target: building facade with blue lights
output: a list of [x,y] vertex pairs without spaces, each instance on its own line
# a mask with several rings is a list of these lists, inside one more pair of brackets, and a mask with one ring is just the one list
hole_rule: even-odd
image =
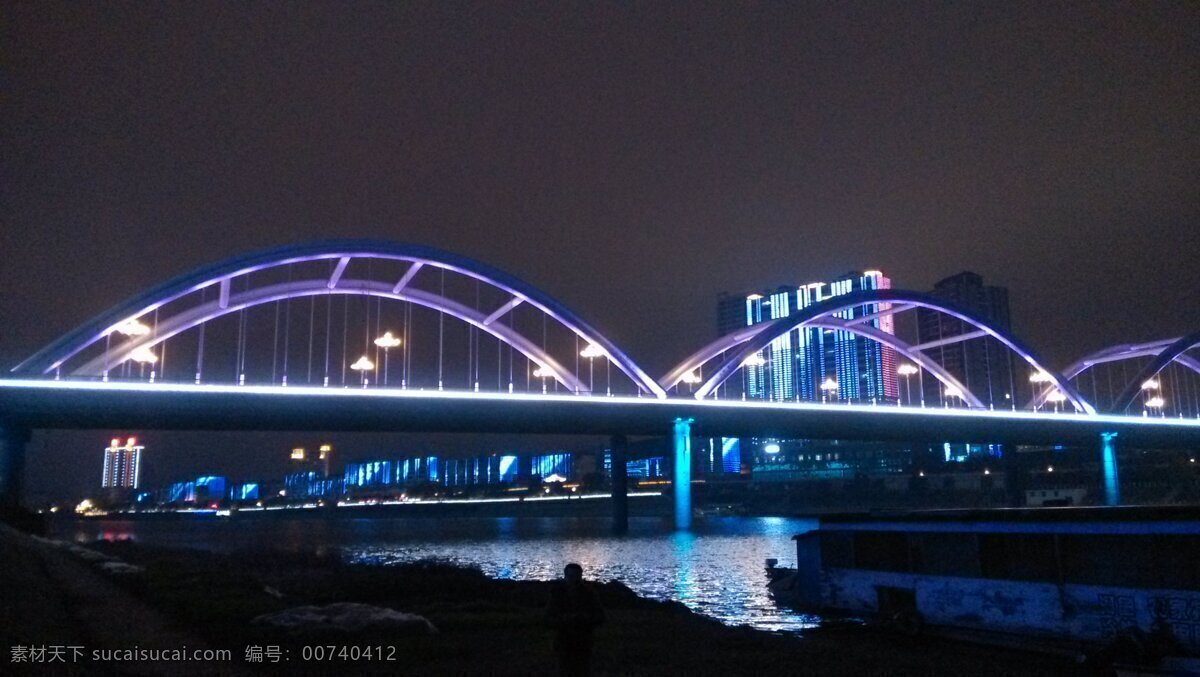
[[[895,402],[898,396],[895,355],[891,348],[841,329],[802,328],[794,330],[772,341],[761,353],[760,364],[749,363],[744,368],[744,391],[747,398],[774,401],[820,401],[824,399],[860,402]],[[859,273],[849,273],[835,280],[736,296],[724,295],[718,300],[718,329],[722,334],[781,318],[827,299],[865,290],[890,289],[890,280],[877,270]],[[886,309],[887,304],[874,304],[838,313],[840,319],[869,316]],[[866,320],[863,324],[889,334],[895,333],[892,317],[887,316]]]

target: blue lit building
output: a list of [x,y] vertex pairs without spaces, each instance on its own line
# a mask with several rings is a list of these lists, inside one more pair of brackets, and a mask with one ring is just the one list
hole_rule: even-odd
[[[629,479],[655,479],[664,477],[666,473],[663,456],[652,456],[626,462],[626,474]],[[603,463],[604,472],[611,477],[612,467],[611,451],[606,450],[604,454]]]
[[229,498],[234,501],[255,501],[261,498],[261,489],[259,483],[255,482],[243,482],[245,483],[233,484],[230,489]]
[[[895,355],[891,349],[845,330],[807,328],[793,331],[772,341],[761,353],[762,364],[745,366],[744,392],[747,398],[776,401],[833,399],[863,402],[894,402],[898,396]],[[718,302],[718,329],[723,334],[747,326],[782,318],[824,300],[858,291],[891,288],[890,280],[877,270],[860,273],[849,273],[828,283],[820,282],[739,296],[723,295]],[[874,304],[837,314],[842,320],[874,314],[886,308],[886,304]],[[893,319],[888,316],[865,321],[864,325],[890,334],[894,333]],[[823,392],[820,385],[831,380],[836,383],[836,391]]]
[[352,493],[386,493],[390,490],[402,491],[406,487],[434,484],[449,487],[462,487],[496,485],[516,483],[522,475],[523,464],[525,474],[545,477],[555,474],[565,478],[570,477],[572,470],[572,455],[568,453],[554,453],[523,458],[512,454],[492,454],[464,457],[415,456],[389,460],[376,460],[347,463],[342,475],[342,481],[346,491]]
[[194,481],[172,483],[167,489],[165,502],[170,503],[190,503],[196,501],[195,485]]
[[739,438],[722,437],[722,438],[707,438],[707,452],[702,462],[706,473],[713,474],[740,474],[742,469],[742,454],[741,450],[742,442]]
[[567,453],[556,453],[543,455],[535,455],[532,460],[532,474],[541,478],[545,478],[555,475],[564,478],[570,478],[572,469],[572,455]]
[[287,475],[284,482],[287,498],[315,498],[333,495],[335,488],[334,481],[315,471],[303,471]]
[[399,471],[399,464],[395,464],[391,461],[368,461],[370,462],[350,463],[346,464],[343,474],[343,484],[348,489],[352,487],[367,488],[391,486],[402,482],[398,472],[393,472],[393,465]]

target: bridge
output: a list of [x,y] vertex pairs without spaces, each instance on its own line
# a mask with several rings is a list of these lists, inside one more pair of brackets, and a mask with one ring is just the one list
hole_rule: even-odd
[[[1106,502],[1120,503],[1115,444],[1154,448],[1200,447],[1200,363],[1187,352],[1200,345],[1200,334],[1138,345],[1117,346],[1081,359],[1062,373],[1049,369],[1029,345],[969,311],[922,293],[888,289],[842,294],[724,336],[694,352],[658,380],[653,378],[615,344],[557,300],[507,273],[459,255],[423,246],[358,240],[310,243],[249,254],[201,268],[139,294],[77,327],[18,365],[0,383],[0,494],[9,502],[17,501],[30,429],[95,428],[556,433],[613,435],[613,469],[624,469],[624,435],[668,435],[673,440],[676,525],[686,529],[691,517],[691,440],[696,435],[796,438],[1097,445],[1104,464]],[[820,397],[764,402],[752,388],[778,359],[780,340],[809,328],[880,344],[906,387],[891,397],[862,397],[848,381],[851,368],[819,383]],[[934,353],[965,344],[995,350],[1005,378],[954,373]],[[922,343],[903,338],[895,322],[918,311],[944,320],[958,332]],[[614,507],[623,522],[623,482],[614,476]],[[1105,389],[1096,384],[1100,369],[1108,369]],[[1114,387],[1113,365],[1123,370]]]

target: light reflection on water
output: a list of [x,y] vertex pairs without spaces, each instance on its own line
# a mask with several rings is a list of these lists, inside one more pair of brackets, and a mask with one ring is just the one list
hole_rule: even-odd
[[630,534],[615,537],[608,532],[608,521],[600,518],[418,518],[322,519],[281,517],[228,520],[202,519],[183,521],[102,521],[70,522],[58,534],[86,542],[100,538],[131,538],[153,544],[231,552],[247,552],[269,548],[293,551],[322,551],[335,547],[347,561],[383,566],[431,558],[481,568],[485,574],[499,578],[534,580],[557,579],[565,562],[580,562],[589,578],[620,581],[645,598],[678,601],[699,612],[729,624],[745,624],[768,630],[799,630],[814,626],[817,618],[777,608],[767,592],[764,559],[777,557],[782,565],[794,565],[795,551],[791,537],[813,525],[808,520],[770,517],[709,518],[698,521],[692,532],[675,532],[660,518],[630,519]]

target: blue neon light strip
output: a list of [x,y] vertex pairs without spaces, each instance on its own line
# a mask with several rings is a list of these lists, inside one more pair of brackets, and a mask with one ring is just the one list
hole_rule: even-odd
[[699,409],[868,412],[883,416],[922,416],[1008,420],[1102,423],[1169,428],[1200,429],[1200,417],[1193,419],[1104,414],[1085,414],[1074,412],[981,410],[933,407],[921,408],[850,403],[782,402],[642,398],[625,396],[578,396],[570,394],[494,393],[463,391],[408,390],[301,386],[284,386],[151,383],[18,379],[0,379],[0,388],[61,391],[169,393],[225,395],[234,394],[291,397],[397,398],[439,400],[573,403],[581,405],[605,405],[655,407],[676,407],[683,405]]

